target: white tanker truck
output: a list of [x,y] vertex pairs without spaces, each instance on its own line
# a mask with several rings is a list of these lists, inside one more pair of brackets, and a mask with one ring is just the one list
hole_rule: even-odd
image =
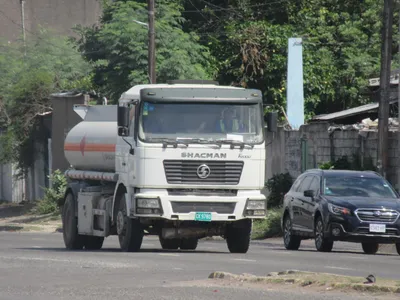
[[65,172],[69,182],[63,201],[62,215],[64,243],[67,249],[101,249],[105,237],[118,234],[120,247],[124,251],[139,251],[145,234],[158,236],[163,249],[174,249],[195,250],[199,239],[210,236],[223,236],[231,253],[247,253],[249,246],[253,218],[265,218],[267,212],[266,199],[260,190],[264,187],[265,167],[265,142],[264,121],[268,122],[270,131],[276,130],[276,113],[271,113],[264,117],[262,95],[259,90],[222,86],[214,82],[199,82],[192,81],[135,86],[121,95],[118,105],[75,106],[74,110],[83,120],[68,132],[64,143],[65,156],[72,167]]

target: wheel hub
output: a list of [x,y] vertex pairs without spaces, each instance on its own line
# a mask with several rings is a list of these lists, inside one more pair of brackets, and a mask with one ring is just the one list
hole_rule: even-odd
[[121,235],[123,233],[125,225],[125,217],[122,211],[119,211],[117,217],[117,221],[116,223],[117,227],[117,231],[118,235]]

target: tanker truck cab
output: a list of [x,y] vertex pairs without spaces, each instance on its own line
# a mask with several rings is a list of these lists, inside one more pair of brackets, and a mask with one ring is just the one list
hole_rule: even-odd
[[[101,249],[104,238],[110,235],[118,235],[122,251],[140,251],[144,234],[157,235],[163,249],[195,250],[199,239],[210,236],[223,236],[226,240],[229,251],[233,253],[247,253],[249,246],[253,219],[266,218],[266,198],[260,191],[264,187],[265,169],[265,143],[264,122],[268,121],[268,130],[276,131],[276,114],[269,114],[264,118],[261,91],[206,83],[172,83],[165,84],[137,85],[122,94],[116,106],[95,106],[86,108],[83,121],[71,130],[66,139],[66,146],[74,136],[77,143],[80,138],[98,143],[99,151],[91,153],[93,162],[83,158],[82,151],[71,152],[65,147],[66,156],[73,167],[65,173],[70,181],[66,194],[63,212],[64,241],[67,248]],[[104,147],[106,142],[113,147],[113,152]]]

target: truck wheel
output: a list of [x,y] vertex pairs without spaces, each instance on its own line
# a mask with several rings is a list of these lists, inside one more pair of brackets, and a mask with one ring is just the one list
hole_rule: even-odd
[[323,223],[322,218],[320,215],[317,220],[316,220],[314,232],[315,236],[315,244],[317,251],[322,252],[329,252],[332,250],[333,246],[333,241],[329,241],[326,237],[325,239],[324,231],[324,227]]
[[104,240],[104,237],[92,236],[86,236],[85,239],[84,243],[86,251],[87,250],[99,250],[102,248]]
[[365,254],[375,254],[377,253],[379,248],[379,244],[377,243],[362,243],[362,248]]
[[167,250],[177,250],[181,244],[181,243],[180,239],[165,239],[161,237],[161,235],[160,234],[159,238],[162,249]]
[[66,196],[65,201],[62,212],[62,221],[63,235],[64,243],[67,249],[72,250],[78,250],[83,249],[84,245],[84,236],[78,234],[78,227],[77,225],[78,221],[75,215],[76,206],[76,202],[72,193],[68,193]]
[[292,230],[292,223],[289,215],[288,215],[284,217],[283,230],[283,235],[284,245],[287,250],[298,250],[300,246],[301,242],[301,241],[300,237],[293,235]]
[[183,240],[182,238],[180,245],[180,249],[185,250],[195,250],[197,247],[198,243],[198,239],[196,238],[184,238]]
[[116,215],[117,231],[121,250],[125,252],[136,252],[140,250],[143,239],[144,233],[143,229],[138,219],[132,219],[128,217],[125,198],[125,195],[122,195],[119,200],[118,206],[117,217]]
[[227,226],[226,232],[226,236],[227,244],[228,248],[231,253],[247,253],[250,243],[252,224],[252,219],[245,219],[240,221],[236,221],[236,222]]
[[398,254],[400,255],[400,243],[396,243],[396,249]]

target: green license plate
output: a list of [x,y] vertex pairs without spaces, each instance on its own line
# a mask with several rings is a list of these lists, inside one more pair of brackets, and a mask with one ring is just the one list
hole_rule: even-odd
[[203,212],[199,212],[195,214],[195,221],[197,221],[210,222],[212,218],[212,214],[211,213]]

